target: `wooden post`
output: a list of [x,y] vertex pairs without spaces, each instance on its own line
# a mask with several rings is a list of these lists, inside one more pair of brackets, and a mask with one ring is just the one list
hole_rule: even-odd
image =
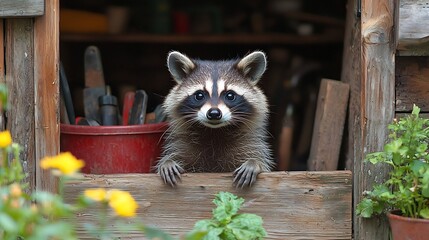
[[35,106],[35,129],[36,163],[36,185],[38,189],[52,191],[56,191],[57,187],[56,179],[47,171],[40,170],[39,162],[41,158],[58,154],[60,141],[59,134],[59,66],[59,0],[45,0],[45,15],[35,18],[34,27],[34,77],[35,93],[34,98]]
[[358,0],[348,0],[347,4],[346,25],[344,41],[343,56],[341,81],[349,84],[350,88],[350,92],[348,114],[344,136],[345,145],[347,146],[346,153],[346,169],[351,170],[353,169],[353,162],[357,155],[361,153],[360,146],[355,144],[361,142],[361,138],[362,138],[359,124],[360,114],[360,103],[361,99],[360,95],[361,87],[361,34],[360,16],[357,14],[360,10],[358,4],[357,5]]
[[33,55],[34,51],[33,46],[33,20],[24,18],[5,19],[6,25],[6,64],[7,68],[6,83],[8,87],[9,98],[8,99],[10,108],[6,113],[9,120],[6,127],[11,133],[13,141],[24,147],[20,157],[21,158],[24,171],[28,174],[25,180],[29,185],[29,191],[33,190],[35,186],[35,154],[34,143],[35,139],[34,132],[34,66]]
[[[359,141],[355,141],[354,146],[355,150],[354,155],[354,207],[362,198],[362,192],[366,190],[370,190],[375,183],[379,183],[386,178],[388,167],[374,165],[363,161],[364,158],[368,153],[382,150],[388,135],[387,125],[392,122],[394,116],[395,84],[395,54],[396,46],[394,42],[395,0],[362,0],[361,31],[362,50],[361,53],[361,85],[359,110],[361,114],[360,118],[355,123],[361,132],[359,137]],[[369,219],[364,219],[360,217],[355,217],[354,222],[354,239],[375,239],[379,240],[388,239],[389,233],[389,228],[385,216],[382,216]]]
[[[5,46],[4,37],[4,20],[2,19],[0,19],[0,82],[1,84],[5,83],[5,54],[4,50]],[[4,109],[1,109],[0,112],[0,129],[4,131],[5,127]]]

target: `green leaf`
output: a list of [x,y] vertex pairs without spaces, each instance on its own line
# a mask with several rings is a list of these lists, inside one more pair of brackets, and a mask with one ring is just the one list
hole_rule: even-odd
[[420,108],[414,104],[413,105],[412,115],[415,115],[417,118],[419,116]]
[[416,149],[417,152],[421,153],[425,153],[427,151],[428,147],[429,146],[425,143],[423,143],[419,145]]
[[420,174],[420,170],[424,168],[427,164],[419,160],[414,160],[410,165],[411,170],[412,170],[415,175],[419,175]]
[[356,214],[365,218],[369,218],[373,215],[374,211],[373,206],[374,205],[372,200],[367,198],[365,198],[357,205],[356,210]]
[[228,192],[219,192],[216,196],[216,197],[213,201],[213,203],[217,206],[213,211],[213,218],[222,223],[225,224],[229,222],[232,216],[236,214],[240,208],[244,201],[244,199],[236,196]]
[[[16,222],[8,215],[4,213],[0,213],[0,229],[2,229],[7,232],[18,232],[18,226]],[[1,237],[1,233],[0,235]]]
[[426,185],[422,187],[422,194],[425,198],[429,198],[429,185]]
[[145,234],[145,238],[146,237],[149,239],[166,240],[173,240],[173,237],[165,232],[159,229],[146,226],[145,226],[143,230]]
[[429,219],[429,208],[425,208],[421,210],[420,209],[419,215],[424,218],[427,219]]
[[376,153],[371,153],[366,155],[365,161],[368,161],[372,163],[372,164],[376,164],[380,162],[385,162],[386,160],[386,154],[383,152],[374,152]]
[[34,234],[30,235],[32,236],[25,239],[27,240],[33,240],[58,238],[59,239],[67,240],[78,239],[74,236],[73,232],[73,228],[71,224],[63,221],[59,222],[49,223],[45,223],[44,225],[38,225],[34,230]]
[[207,234],[207,232],[205,231],[193,231],[191,232],[186,234],[184,239],[187,240],[200,240],[204,239],[204,238]]
[[246,214],[240,214],[234,217],[231,222],[228,226],[232,231],[232,232],[236,239],[261,239],[266,236],[266,232],[262,225],[263,222],[261,217],[257,215],[253,214],[248,214],[244,213]]
[[402,139],[400,138],[395,140],[394,140],[391,142],[385,145],[385,150],[386,152],[395,153],[399,152],[399,150],[402,145]]

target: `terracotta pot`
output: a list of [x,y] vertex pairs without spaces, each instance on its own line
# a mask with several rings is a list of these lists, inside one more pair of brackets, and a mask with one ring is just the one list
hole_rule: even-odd
[[392,211],[387,214],[390,224],[392,232],[393,240],[425,240],[429,239],[429,219],[422,219],[412,218],[400,216],[400,211]]

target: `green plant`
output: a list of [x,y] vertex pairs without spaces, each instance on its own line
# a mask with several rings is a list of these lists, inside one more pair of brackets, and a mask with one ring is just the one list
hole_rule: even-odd
[[206,232],[206,235],[201,239],[206,240],[215,240],[219,239],[236,240],[243,240],[262,239],[266,236],[266,232],[262,225],[263,222],[261,217],[254,214],[245,213],[237,214],[244,201],[244,199],[227,192],[219,192],[213,202],[217,207],[212,210],[213,215],[212,219],[202,220],[198,221],[195,225],[193,234],[200,232]]
[[429,157],[428,153],[429,135],[429,120],[419,117],[420,109],[414,105],[412,113],[404,118],[394,122],[388,126],[390,132],[389,141],[384,147],[384,151],[372,153],[367,155],[365,160],[373,164],[388,164],[391,168],[388,179],[382,183],[374,186],[372,191],[365,191],[363,200],[357,205],[356,213],[363,217],[370,217],[374,214],[379,214],[387,210],[400,210],[403,216],[415,218],[429,218]]

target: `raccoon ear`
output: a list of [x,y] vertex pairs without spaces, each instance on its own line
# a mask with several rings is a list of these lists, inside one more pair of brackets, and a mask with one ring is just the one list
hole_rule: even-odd
[[264,53],[260,51],[256,51],[249,54],[239,61],[236,66],[238,70],[242,72],[245,77],[249,78],[251,83],[254,84],[258,83],[259,79],[261,79],[262,75],[267,67],[267,60]]
[[174,52],[170,52],[167,58],[167,63],[168,69],[171,74],[176,82],[181,83],[183,79],[191,73],[195,68],[196,67],[194,63],[191,59],[177,51],[172,51]]
[[260,51],[256,51],[249,54],[243,58],[238,62],[236,66],[238,70],[242,72],[244,76],[249,78],[252,84],[256,84],[260,79],[264,72],[265,72],[267,63],[265,54]]

